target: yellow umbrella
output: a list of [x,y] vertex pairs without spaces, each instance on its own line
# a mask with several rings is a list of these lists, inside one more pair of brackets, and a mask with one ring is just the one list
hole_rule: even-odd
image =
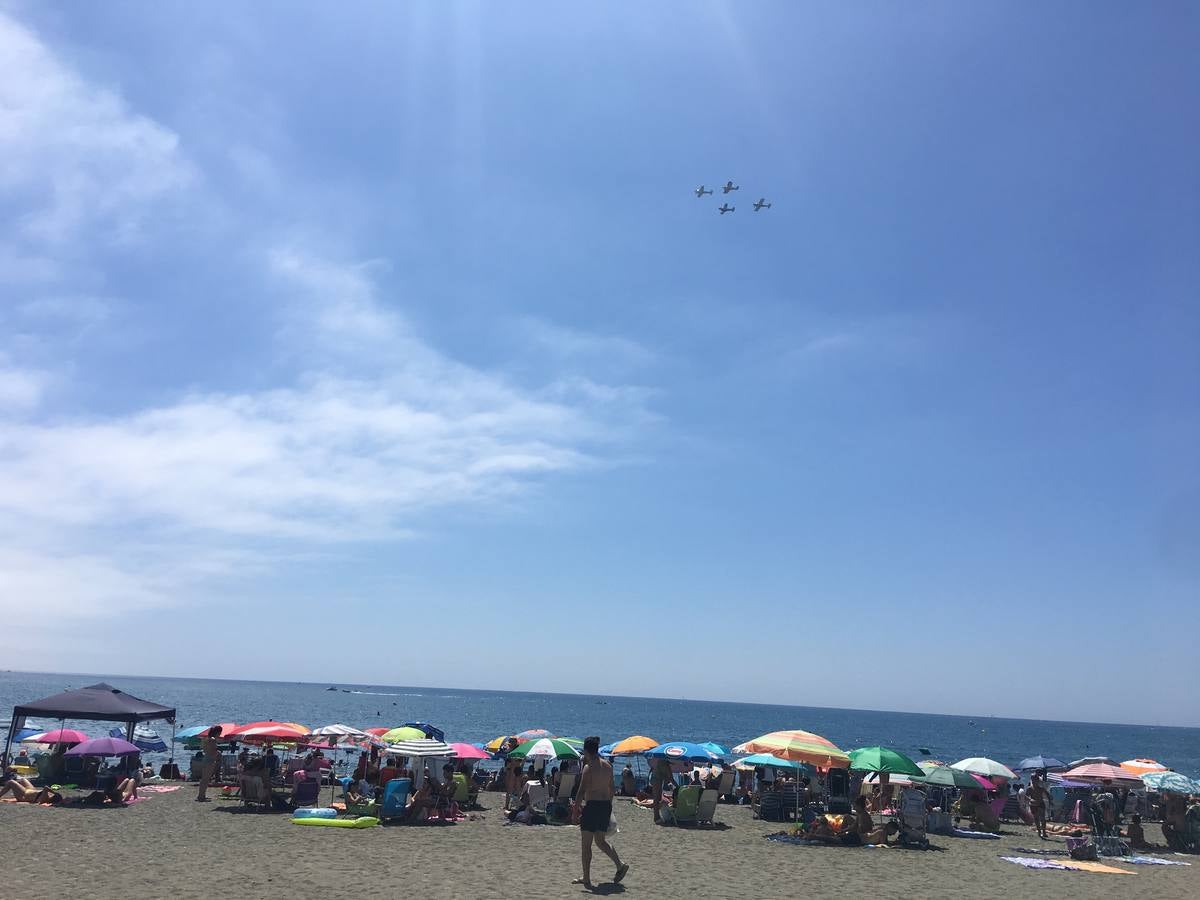
[[508,735],[500,735],[485,745],[485,749],[493,753],[498,752],[506,742],[513,741],[517,741],[516,736]]
[[612,748],[610,755],[615,756],[639,754],[658,746],[661,742],[652,738],[640,735],[633,735],[615,743]]

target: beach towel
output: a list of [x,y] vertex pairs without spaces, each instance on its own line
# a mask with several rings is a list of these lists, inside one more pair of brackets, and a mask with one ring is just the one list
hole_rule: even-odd
[[1016,853],[1042,855],[1067,856],[1068,854],[1066,850],[1059,849],[1015,847],[1011,849]]
[[1126,863],[1148,865],[1178,865],[1189,866],[1193,864],[1179,860],[1171,860],[1158,857],[1144,856],[1132,856],[1121,860]]
[[149,786],[143,785],[138,787],[139,793],[168,793],[180,790],[182,786]]
[[952,836],[975,839],[999,839],[999,835],[991,832],[983,832],[971,831],[958,828],[953,828],[950,833]]
[[1133,875],[1137,873],[1096,862],[1072,860],[1055,860],[1025,857],[1007,856],[1001,855],[1001,859],[1029,868],[1092,872],[1092,873]]

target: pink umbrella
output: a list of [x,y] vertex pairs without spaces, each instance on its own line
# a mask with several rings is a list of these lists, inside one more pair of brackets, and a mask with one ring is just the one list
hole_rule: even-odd
[[491,755],[486,751],[466,743],[451,743],[450,746],[454,752],[454,756],[461,759],[490,759]]
[[130,755],[140,753],[140,749],[135,745],[121,738],[109,737],[102,737],[81,742],[66,752],[66,755],[77,756],[101,756],[105,757]]
[[1092,763],[1079,766],[1062,773],[1064,779],[1087,782],[1100,782],[1109,781],[1129,787],[1143,787],[1141,779],[1133,773],[1120,767],[1103,763]]
[[57,729],[39,734],[36,734],[24,739],[21,743],[64,744],[72,745],[81,743],[88,740],[88,735],[73,729]]
[[970,773],[974,779],[978,782],[984,790],[991,791],[997,790],[997,786],[991,781],[983,776],[974,773]]

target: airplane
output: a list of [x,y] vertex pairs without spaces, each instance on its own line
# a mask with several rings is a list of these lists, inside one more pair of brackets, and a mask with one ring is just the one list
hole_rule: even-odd
[[736,191],[740,189],[740,186],[735,186],[730,179],[723,187],[723,193],[727,194],[732,191]]
[[728,212],[734,211],[736,207],[732,207],[725,203],[719,209],[719,214],[723,215]]
[[760,200],[754,203],[753,207],[756,212],[761,210],[763,208],[771,208],[772,204],[765,201],[765,198],[760,198]]
[[714,192],[711,190],[706,190],[704,185],[700,185],[694,192],[697,197],[702,198],[705,194],[710,195]]

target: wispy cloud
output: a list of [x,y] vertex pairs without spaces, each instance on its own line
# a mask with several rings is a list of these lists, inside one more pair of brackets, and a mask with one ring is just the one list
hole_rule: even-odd
[[[379,293],[379,263],[334,259],[319,246],[276,243],[269,232],[247,224],[246,247],[273,247],[257,258],[267,293],[246,315],[268,315],[279,327],[265,355],[285,361],[272,384],[246,391],[191,388],[151,407],[88,415],[58,413],[41,405],[47,373],[0,356],[0,607],[11,613],[31,595],[39,598],[39,615],[48,619],[167,605],[216,580],[270,565],[278,553],[400,538],[422,529],[433,509],[509,498],[545,476],[592,467],[646,418],[644,391],[580,376],[555,378],[533,386],[454,360],[416,334],[395,300]],[[10,254],[87,246],[97,235],[132,240],[162,198],[202,179],[171,130],[130,110],[117,93],[87,85],[23,27],[0,15],[0,75],[0,145],[0,153],[14,162],[0,177],[0,199],[26,212],[0,236]],[[67,284],[10,305],[22,319],[104,329],[109,305]],[[541,325],[537,334],[566,353],[644,357],[636,344]]]

